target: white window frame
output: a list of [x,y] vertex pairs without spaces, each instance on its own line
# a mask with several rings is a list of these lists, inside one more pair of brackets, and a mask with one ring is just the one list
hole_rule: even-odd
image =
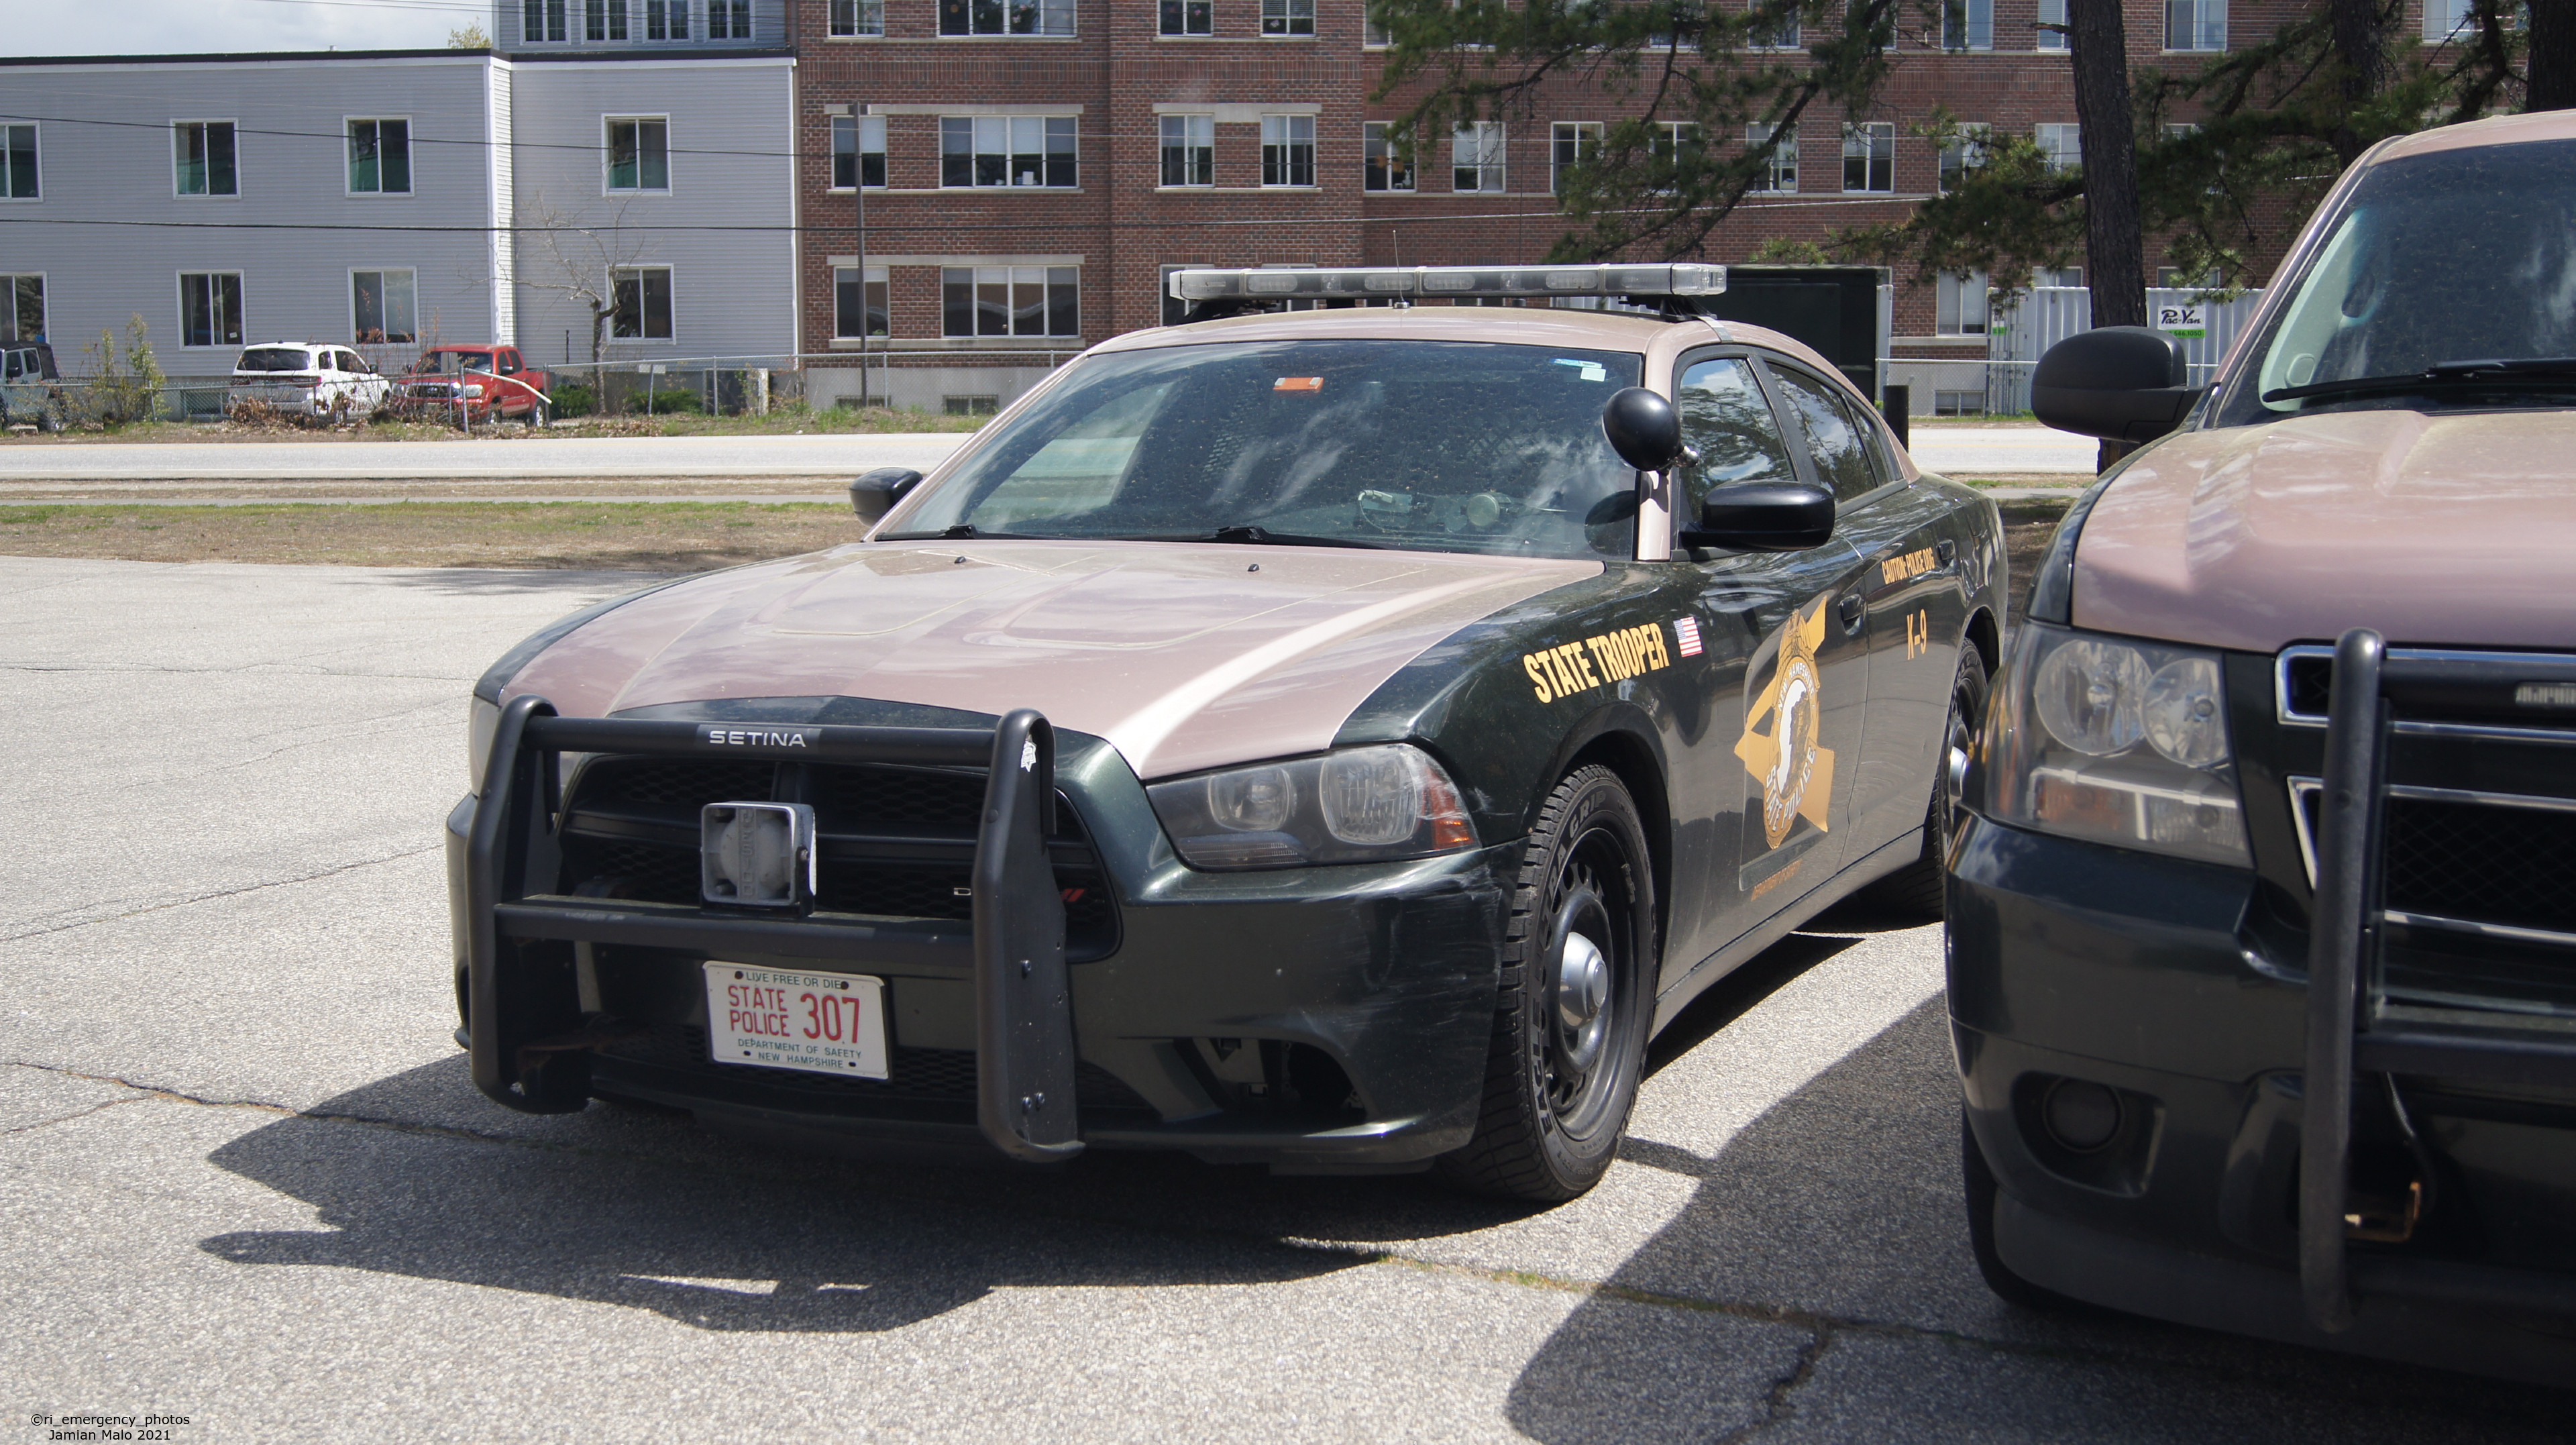
[[2065,54],[2069,49],[2069,38],[2064,29],[2040,28],[2050,26],[2063,27],[2068,24],[2067,0],[2037,0],[2034,35],[2034,50]]
[[827,23],[828,39],[864,39],[883,38],[885,34],[884,15],[885,0],[829,0]]
[[31,279],[37,283],[40,328],[37,338],[30,338],[21,333],[16,341],[5,344],[21,346],[50,343],[50,290],[47,284],[47,273],[40,271],[19,271],[0,275],[0,314],[5,314],[7,326],[14,328],[17,322],[17,286],[20,281]]
[[584,44],[627,43],[634,38],[636,17],[628,0],[581,0],[583,22],[581,33]]
[[[1460,122],[1453,130],[1451,150],[1452,192],[1462,194],[1508,194],[1508,136],[1503,122],[1498,120]],[[1474,171],[1476,183],[1468,188],[1457,185],[1460,173]]]
[[[520,41],[524,45],[571,43],[576,28],[574,22],[582,0],[522,0],[519,9],[521,21]],[[554,33],[530,35],[525,21],[532,7],[536,8],[543,22],[552,22],[542,27]]]
[[[757,13],[749,0],[706,0],[706,38],[713,40],[748,40],[756,37]],[[728,20],[726,34],[716,34],[716,13],[720,5],[725,7]],[[741,29],[738,34],[733,28],[734,21],[740,22]]]
[[[417,276],[417,267],[376,266],[348,268],[350,312],[348,332],[354,339],[350,346],[416,345],[420,337]],[[412,330],[408,335],[395,336],[388,327],[385,335],[374,341],[365,340],[359,321],[356,278],[362,275],[377,275],[382,293],[378,300],[379,314],[384,314],[391,287],[384,278],[400,275],[411,290]]]
[[1992,326],[1992,297],[1988,276],[1981,270],[1939,272],[1936,281],[1936,313],[1934,335],[1946,337],[1982,337],[1989,334]]
[[[1598,156],[1604,143],[1605,124],[1597,121],[1558,121],[1551,124],[1550,165],[1551,195],[1562,196],[1565,178],[1570,169],[1588,156]],[[1569,141],[1573,152],[1570,161],[1567,155]]]
[[[1157,37],[1165,39],[1194,39],[1213,38],[1215,31],[1213,21],[1214,0],[1150,0],[1156,5]],[[1177,16],[1181,28],[1171,28],[1171,22]],[[1191,23],[1194,18],[1203,22],[1197,29]]]
[[832,270],[833,323],[832,339],[836,342],[855,342],[871,339],[891,337],[892,308],[889,267],[879,265],[866,266],[862,284],[861,307],[863,329],[867,309],[867,287],[882,287],[885,298],[886,330],[864,334],[847,332],[842,329],[843,319],[840,307],[840,293],[844,278],[862,269],[855,265],[833,265]]
[[[1211,113],[1171,113],[1158,116],[1157,176],[1159,189],[1206,189],[1214,186],[1213,148],[1215,116]],[[1175,148],[1183,151],[1183,175],[1190,175],[1194,159],[1201,179],[1172,180],[1169,168],[1169,155]]]
[[[174,198],[189,201],[209,201],[238,200],[242,193],[240,127],[237,118],[223,117],[203,118],[174,118],[169,123],[173,143],[172,160],[172,184]],[[233,171],[234,189],[230,192],[214,192],[211,188],[211,158],[208,163],[208,191],[191,193],[181,189],[181,164],[178,144],[182,127],[224,125],[232,127]]]
[[1939,147],[1936,164],[1936,194],[1950,194],[1968,173],[1983,166],[1990,152],[1992,137],[1991,124],[1983,122],[1958,122],[1953,136]]
[[[1363,192],[1369,194],[1413,194],[1417,187],[1415,168],[1403,164],[1390,131],[1391,121],[1365,121],[1362,126]],[[1373,159],[1381,160],[1386,184],[1378,186],[1369,185],[1368,162]]]
[[2080,169],[2082,162],[2080,123],[2039,123],[2034,125],[2033,138],[2045,157],[2047,169],[2053,174]]
[[[1748,32],[1745,49],[1757,51],[1794,51],[1804,49],[1801,19],[1793,12],[1781,30],[1769,33],[1756,31]],[[1748,12],[1762,0],[1751,0],[1747,7]]]
[[[0,121],[0,201],[42,201],[43,149],[41,122],[33,121]],[[9,193],[14,187],[6,145],[8,131],[23,128],[31,133],[30,148],[37,183],[35,194],[18,196]],[[174,150],[174,186],[176,160]]]
[[[604,343],[631,343],[641,345],[675,343],[678,337],[676,268],[668,262],[646,261],[607,267],[609,310]],[[658,337],[647,334],[621,336],[616,333],[616,289],[620,275],[633,274],[638,276],[655,271],[663,272],[668,279],[670,335]],[[639,290],[639,325],[649,325],[649,308]]]
[[[1007,0],[965,0],[968,30],[950,31],[945,28],[945,13],[939,14],[937,34],[941,38],[962,40],[1017,39],[1061,39],[1075,37],[1079,31],[1075,0],[1029,0],[1036,8],[1036,29],[1018,31],[1008,28],[1010,6]],[[1003,19],[1003,28],[988,30],[974,28],[978,13],[987,5]],[[1049,28],[1059,23],[1061,28]]]
[[[941,337],[950,340],[1020,339],[1079,339],[1081,320],[1081,267],[1052,265],[1020,266],[970,265],[941,267]],[[1051,320],[1055,308],[1048,293],[1057,283],[1054,272],[1071,272],[1072,296],[1076,331],[1060,333],[1051,330],[1029,333],[1015,332],[987,334],[977,330],[962,337],[948,330],[947,290],[952,272],[968,272],[968,284],[976,294],[969,313],[980,318],[980,292],[985,285],[1000,284],[1009,287],[1014,304],[1019,286],[1034,284],[1040,288],[1039,308],[1042,316]],[[1007,309],[1010,314],[1017,314],[1015,304]]]
[[1269,39],[1314,39],[1317,33],[1315,0],[1260,0],[1260,36]]
[[644,43],[677,43],[691,41],[694,32],[693,15],[696,0],[661,0],[660,16],[665,32],[661,37],[652,34],[656,16],[656,0],[641,0],[643,14],[635,39]]
[[[2228,0],[2164,0],[2163,48],[2169,53],[2223,53],[2229,49],[2229,25]],[[2186,43],[2175,44],[2177,36]]]
[[[1317,116],[1311,113],[1281,114],[1262,114],[1260,121],[1262,140],[1262,189],[1314,189],[1317,185]],[[1297,151],[1303,150],[1303,179],[1299,179]]]
[[[1894,122],[1846,122],[1842,126],[1842,194],[1895,194],[1896,144]],[[1851,163],[1856,159],[1862,162],[1862,186],[1851,186]],[[1883,159],[1886,185],[1870,184]]]
[[[1796,124],[1791,122],[1788,135],[1770,155],[1764,182],[1749,188],[1748,194],[1799,194],[1800,140]],[[1780,129],[1777,123],[1752,122],[1746,126],[1747,150],[1758,149]]]
[[[245,344],[249,331],[247,324],[246,274],[239,270],[214,270],[176,271],[177,317],[177,342],[182,351],[211,352],[237,350]],[[225,276],[233,277],[236,308],[234,320],[237,336],[228,341],[220,337],[202,344],[190,343],[187,338],[188,284],[191,277],[215,278]]]
[[[1080,116],[1039,114],[940,116],[941,189],[988,190],[1040,189],[1067,192],[1080,190],[1081,177]],[[1050,184],[1046,178],[1047,157],[1057,154],[1048,147],[1050,128],[1059,122],[1069,129],[1073,139],[1072,160],[1073,176],[1064,184]],[[947,177],[948,139],[953,124],[968,124],[972,149],[968,150],[970,180],[963,185],[951,183]],[[1023,184],[1010,169],[1012,156],[1031,153],[1040,157],[1036,182]],[[1005,180],[990,185],[970,178],[980,171],[980,159],[988,154],[1002,157]],[[1036,123],[1040,148],[1033,152],[1017,152],[1011,132],[1019,123]],[[987,131],[994,126],[1001,130],[1001,148],[995,152],[984,149]]]
[[[834,115],[828,117],[830,153],[826,193],[848,195],[857,187],[838,183],[837,166],[845,126],[852,142],[853,178],[871,190],[885,190],[887,181],[865,182],[865,159],[871,155],[878,156],[882,169],[886,166],[887,117],[874,115]],[[875,142],[874,150],[868,146],[872,134]]]
[[[671,120],[668,114],[644,114],[614,113],[601,116],[602,151],[601,194],[605,197],[629,197],[643,195],[667,195],[673,193],[670,135]],[[642,184],[644,171],[640,128],[637,143],[637,185],[632,187],[614,187],[614,127],[619,124],[644,125],[658,123],[662,128],[662,154],[664,182],[659,188]]]
[[1953,52],[1985,52],[1993,50],[1993,0],[1944,0],[1940,19],[1939,48]]
[[[379,188],[372,191],[361,191],[351,187],[344,192],[349,198],[370,197],[379,198],[392,197],[409,198],[417,193],[417,178],[411,141],[412,117],[406,114],[343,116],[343,143],[345,148],[351,138],[350,129],[359,124],[377,125],[378,163]],[[387,191],[382,188],[383,148],[381,125],[389,121],[400,122],[405,126],[404,153],[407,187],[401,191]],[[344,187],[348,182],[349,159],[344,153],[343,160]]]

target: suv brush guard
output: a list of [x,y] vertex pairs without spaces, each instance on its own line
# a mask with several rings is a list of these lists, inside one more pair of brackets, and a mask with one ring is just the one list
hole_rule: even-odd
[[2405,1122],[2393,1080],[2402,1073],[2510,1085],[2576,1085],[2576,1047],[2546,1040],[2374,1021],[2361,996],[2390,919],[2381,902],[2387,759],[2393,726],[2387,687],[2459,682],[2461,663],[2389,655],[2379,633],[2355,627],[2338,639],[2332,675],[2310,945],[2297,1222],[2301,1288],[2308,1322],[2329,1334],[2352,1328],[2358,1294],[2433,1300],[2479,1308],[2576,1316],[2576,1279],[2551,1271],[2377,1253],[2351,1254],[2350,1147],[2356,1073],[2378,1073]]
[[[565,718],[540,696],[522,695],[505,704],[493,738],[467,849],[469,1030],[472,1076],[479,1090],[509,1108],[530,1113],[578,1112],[589,1101],[591,1049],[621,1037],[616,1021],[584,1014],[568,968],[523,946],[539,942],[579,942],[705,951],[710,957],[796,957],[867,967],[917,962],[958,963],[958,938],[827,918],[566,896],[554,893],[560,869],[561,754],[574,753],[987,768],[988,776],[973,865],[971,956],[977,1024],[978,1120],[984,1135],[1004,1153],[1028,1162],[1059,1162],[1080,1152],[1063,904],[1045,846],[1055,800],[1053,728],[1035,710],[1014,710],[989,731],[808,725],[746,729],[741,724]],[[795,741],[779,744],[723,740],[746,731]]]

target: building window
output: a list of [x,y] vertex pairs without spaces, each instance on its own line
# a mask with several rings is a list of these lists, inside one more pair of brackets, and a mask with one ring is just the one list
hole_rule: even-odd
[[1314,0],[1262,0],[1261,33],[1266,36],[1311,37],[1315,34]]
[[1761,15],[1767,0],[1753,0],[1751,8],[1756,14],[1747,35],[1748,48],[1759,49],[1794,50],[1803,48],[1799,11],[1796,3],[1776,3],[1768,16]]
[[0,197],[11,199],[39,199],[37,127],[32,124],[0,125]]
[[1586,158],[1598,155],[1603,143],[1603,124],[1598,122],[1554,122],[1552,128],[1552,193],[1562,197],[1569,173]]
[[1985,165],[1991,128],[1983,123],[1959,123],[1950,137],[1942,143],[1939,153],[1938,188],[1944,195],[1960,188],[1969,173]]
[[668,121],[661,118],[610,118],[606,123],[608,142],[607,189],[612,192],[667,192],[670,188],[668,160]]
[[2052,267],[2034,267],[2032,283],[2035,287],[2083,288],[2085,284],[2083,267],[2077,266]]
[[1169,187],[1190,186],[1208,186],[1213,184],[1213,115],[1183,115],[1159,116],[1161,171],[1161,185]]
[[376,120],[352,120],[347,123],[348,157],[348,190],[352,193],[407,194],[412,190],[407,120],[395,119]]
[[620,267],[611,270],[612,304],[610,335],[615,339],[668,340],[673,336],[672,299],[672,274],[669,267]]
[[1076,150],[1077,118],[1038,116],[942,117],[942,185],[946,187],[1074,187],[1077,183]]
[[879,116],[833,116],[831,120],[832,164],[832,189],[849,190],[859,184],[863,173],[866,187],[880,188],[886,185],[886,118]]
[[1992,49],[1993,0],[1945,0],[1942,13],[1941,48],[1954,51],[1963,50],[1983,51]]
[[645,0],[645,39],[653,41],[684,41],[690,38],[689,0]]
[[1936,336],[1983,336],[1989,328],[1989,288],[1986,275],[1983,271],[1941,272],[1936,280]]
[[2053,172],[2071,171],[2081,167],[2080,125],[2048,123],[2034,126],[2034,138],[2043,155],[2046,168]]
[[1386,27],[1374,14],[1363,12],[1363,47],[1374,48],[1384,48],[1391,44],[1391,37]]
[[1213,34],[1212,0],[1159,0],[1159,34],[1166,36],[1209,36]]
[[243,341],[241,273],[234,272],[184,273],[180,275],[181,346],[186,347],[238,347]]
[[731,39],[748,40],[753,38],[751,0],[707,0],[708,34],[710,39]]
[[836,37],[879,36],[884,34],[884,0],[831,0],[828,19],[829,35]]
[[0,276],[0,304],[5,304],[5,310],[0,310],[0,344],[31,344],[47,339],[44,279],[42,275]]
[[1452,136],[1453,191],[1499,193],[1506,187],[1506,143],[1503,123],[1499,121],[1477,121],[1458,124]]
[[562,42],[566,40],[566,0],[523,0],[522,15],[523,24],[521,38],[523,43]]
[[2166,0],[2165,49],[2172,51],[2218,52],[2227,50],[2228,21],[2227,0]]
[[412,269],[352,271],[353,338],[357,344],[413,343],[418,340],[415,273]]
[[1895,139],[1893,122],[1846,123],[1843,129],[1843,191],[1848,192],[1894,192],[1893,168]]
[[1795,125],[1783,129],[1770,123],[1752,123],[1747,126],[1747,148],[1756,150],[1773,141],[1775,130],[1778,134],[1777,146],[1771,151],[1767,172],[1751,189],[1756,192],[1793,193],[1798,190],[1798,135]]
[[1364,149],[1364,190],[1375,192],[1412,192],[1415,188],[1412,168],[1390,137],[1390,122],[1365,122],[1363,127]]
[[1702,126],[1695,122],[1653,122],[1649,138],[1649,156],[1663,172],[1663,181],[1656,188],[1659,193],[1672,194],[1682,181],[1699,170],[1705,154]]
[[[886,267],[873,266],[866,268],[863,288],[858,267],[834,267],[834,335],[836,339],[857,339],[890,336],[888,274]],[[862,332],[862,313],[865,327]]]
[[2064,51],[2068,49],[2067,22],[2067,0],[2038,0],[2034,46],[2038,50]]
[[1032,35],[1069,36],[1075,33],[1074,0],[940,0],[940,34],[954,36],[977,35]]
[[[585,0],[585,38],[590,42],[625,41],[629,38],[627,0]],[[711,0],[710,19],[721,5]]]
[[1315,117],[1310,115],[1266,115],[1261,118],[1263,171],[1262,184],[1266,187],[1311,187],[1316,184],[1315,161]]
[[174,138],[177,193],[183,196],[226,196],[238,194],[234,122],[174,122]]
[[1078,267],[996,266],[942,268],[943,335],[949,337],[1076,337],[1080,336]]

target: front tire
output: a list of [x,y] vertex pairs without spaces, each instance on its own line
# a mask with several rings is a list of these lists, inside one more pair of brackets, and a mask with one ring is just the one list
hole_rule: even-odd
[[1643,1062],[1658,957],[1652,875],[1643,824],[1625,787],[1611,770],[1595,765],[1574,771],[1551,793],[1526,844],[1504,950],[1504,973],[1475,1134],[1469,1145],[1439,1160],[1443,1174],[1471,1190],[1531,1201],[1560,1202],[1584,1194],[1607,1172],[1634,1101]]
[[1943,918],[1945,910],[1946,863],[1958,809],[1957,781],[1984,717],[1991,685],[1982,654],[1973,642],[1962,640],[1919,856],[1902,870],[1872,885],[1868,897],[1886,908],[1930,921]]

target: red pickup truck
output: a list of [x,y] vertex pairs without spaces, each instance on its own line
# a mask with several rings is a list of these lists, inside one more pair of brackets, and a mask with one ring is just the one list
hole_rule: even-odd
[[505,417],[543,426],[551,411],[551,380],[548,374],[529,365],[516,347],[455,345],[429,348],[398,380],[398,405],[407,413],[430,419],[454,419],[461,408],[467,425]]

